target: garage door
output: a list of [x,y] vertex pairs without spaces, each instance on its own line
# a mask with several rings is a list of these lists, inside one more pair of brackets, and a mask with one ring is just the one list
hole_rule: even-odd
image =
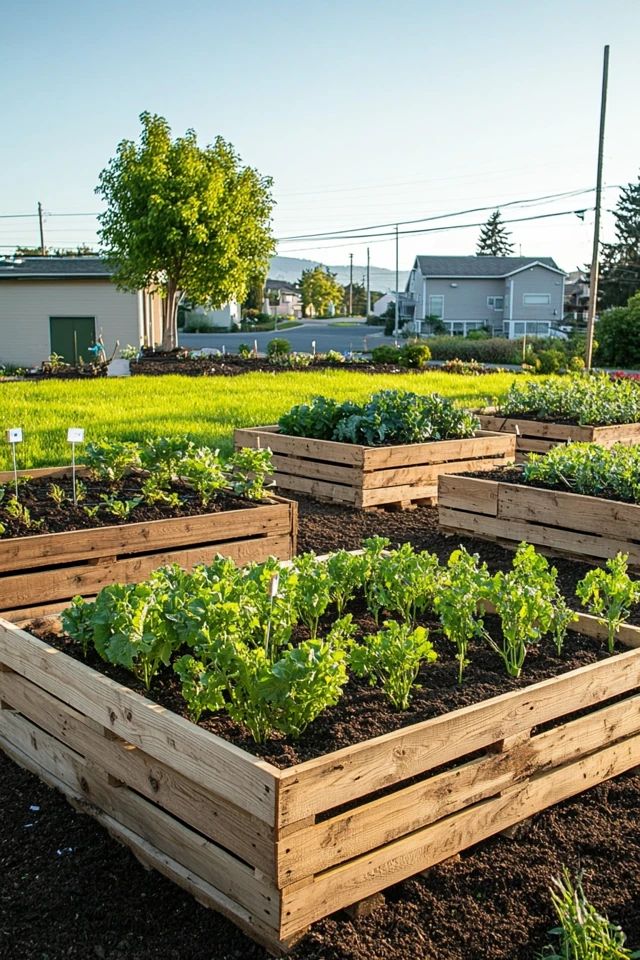
[[63,357],[65,362],[76,365],[81,358],[85,363],[91,361],[92,356],[87,349],[95,342],[95,317],[50,317],[50,336],[51,352]]

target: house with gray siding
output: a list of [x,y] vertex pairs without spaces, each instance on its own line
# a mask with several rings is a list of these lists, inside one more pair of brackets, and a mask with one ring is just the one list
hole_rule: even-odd
[[548,336],[552,326],[561,322],[563,315],[565,274],[550,257],[502,257],[473,255],[469,256],[417,256],[399,303],[400,318],[416,333],[432,333],[432,325],[428,318],[436,318],[443,323],[448,334],[465,336],[471,330],[486,328],[495,336],[514,338],[525,336]]

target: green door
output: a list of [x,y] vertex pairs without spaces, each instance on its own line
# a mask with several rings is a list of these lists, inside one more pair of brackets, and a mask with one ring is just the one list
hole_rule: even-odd
[[51,352],[63,357],[65,362],[76,365],[81,357],[84,362],[89,362],[93,357],[87,350],[95,341],[95,317],[50,317],[50,334]]

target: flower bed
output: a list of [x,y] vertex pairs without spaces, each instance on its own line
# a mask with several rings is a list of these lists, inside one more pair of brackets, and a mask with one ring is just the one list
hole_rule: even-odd
[[385,391],[372,397],[368,404],[360,406],[348,402],[340,405],[325,398],[317,398],[309,405],[296,406],[275,425],[235,430],[235,447],[269,448],[273,454],[276,484],[279,489],[301,492],[320,499],[349,504],[360,509],[391,505],[404,507],[418,503],[434,503],[437,495],[437,477],[444,473],[489,469],[512,462],[515,455],[515,438],[504,434],[476,429],[479,423],[473,416],[458,410],[451,401],[432,395],[421,399],[414,394]]
[[260,561],[271,555],[287,560],[295,554],[298,504],[276,497],[262,498],[261,488],[253,500],[222,486],[229,480],[213,453],[188,445],[189,457],[182,460],[180,470],[191,471],[192,481],[169,476],[172,466],[158,463],[151,473],[139,470],[139,448],[131,444],[94,444],[93,448],[94,469],[81,468],[76,489],[81,501],[73,504],[70,468],[36,469],[21,477],[18,499],[13,494],[13,473],[0,473],[0,611],[22,609],[25,615],[68,602],[76,594],[93,595],[109,582],[138,582],[160,565],[176,562],[188,568],[211,559],[219,552],[240,562]]
[[578,376],[540,382],[528,382],[521,386],[514,384],[497,412],[478,416],[483,429],[502,431],[517,435],[517,461],[522,462],[531,453],[545,453],[558,444],[570,442],[593,442],[606,447],[617,443],[634,444],[640,442],[640,389],[634,381],[624,380],[613,381],[607,376]]
[[[96,818],[139,857],[230,918],[274,952],[286,951],[316,920],[417,873],[551,805],[640,763],[640,627],[621,626],[616,638],[639,648],[559,673],[535,683],[517,684],[505,692],[417,722],[410,722],[377,736],[281,769],[188,720],[165,705],[166,677],[159,682],[159,700],[154,702],[64,651],[74,648],[59,637],[51,645],[9,621],[0,621],[0,748]],[[457,551],[439,572],[431,557],[405,549],[384,553],[384,541],[374,540],[361,555],[338,554],[324,562],[309,556],[279,567],[282,593],[264,590],[277,570],[273,563],[242,573],[221,562],[181,580],[184,592],[163,592],[156,576],[152,604],[171,630],[187,629],[173,641],[176,654],[184,641],[209,663],[207,681],[199,688],[187,680],[183,689],[192,706],[216,700],[215,680],[234,644],[240,657],[247,641],[235,629],[254,629],[258,610],[282,656],[272,678],[286,678],[285,662],[297,666],[286,682],[296,686],[296,696],[280,699],[265,677],[256,677],[255,698],[237,700],[231,685],[228,703],[255,713],[263,696],[273,718],[293,716],[329,654],[330,638],[288,644],[288,624],[320,614],[322,597],[342,612],[360,583],[369,609],[419,610],[428,595],[450,627],[459,589],[473,568],[472,587],[493,600],[505,637],[517,621],[535,650],[548,631],[555,649],[559,639],[549,614],[560,615],[562,624],[605,645],[608,627],[587,614],[568,619],[555,585],[555,573],[530,549],[522,550],[511,572],[492,577],[470,555]],[[163,638],[157,618],[140,626],[136,608],[126,605],[125,620],[106,618],[101,603],[75,604],[62,619],[72,636],[87,644],[87,627],[93,623],[95,651],[139,674],[123,649],[123,640],[140,656],[147,649],[126,625],[127,616],[146,636],[151,624]],[[334,636],[335,647],[348,651],[356,674],[364,651],[380,651],[371,637],[354,644]],[[521,624],[522,605],[516,601],[523,588],[539,602]],[[388,577],[400,568],[413,578],[413,595],[407,597],[401,577]],[[315,649],[306,678],[296,650]],[[244,599],[231,623],[225,613],[240,590]],[[229,677],[239,690],[248,679],[231,664]],[[417,630],[413,639],[428,663],[432,657]],[[473,603],[469,612],[478,626],[486,616]],[[121,604],[123,593],[114,586],[104,593]],[[251,647],[255,665],[263,663],[260,644]],[[149,615],[146,593],[135,593]],[[329,594],[322,570],[331,571]],[[203,617],[211,632],[203,633],[198,625]],[[42,619],[33,628],[46,634]],[[457,669],[448,667],[455,686]]]

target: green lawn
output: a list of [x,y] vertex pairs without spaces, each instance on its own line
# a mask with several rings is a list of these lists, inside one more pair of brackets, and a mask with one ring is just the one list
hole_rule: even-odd
[[[404,388],[420,393],[439,392],[466,404],[478,405],[504,395],[514,377],[511,373],[498,373],[477,377],[434,372],[419,376],[408,374],[374,375],[350,371],[327,370],[310,373],[257,373],[233,377],[194,378],[175,376],[69,381],[0,383],[0,429],[3,435],[8,427],[23,427],[25,441],[19,448],[19,466],[24,468],[68,463],[70,456],[65,432],[69,426],[85,427],[87,440],[104,436],[134,440],[149,435],[187,434],[195,440],[230,449],[234,427],[273,423],[294,404],[321,393],[339,399],[361,400],[379,389]],[[0,469],[11,466],[8,444],[0,445]]]

